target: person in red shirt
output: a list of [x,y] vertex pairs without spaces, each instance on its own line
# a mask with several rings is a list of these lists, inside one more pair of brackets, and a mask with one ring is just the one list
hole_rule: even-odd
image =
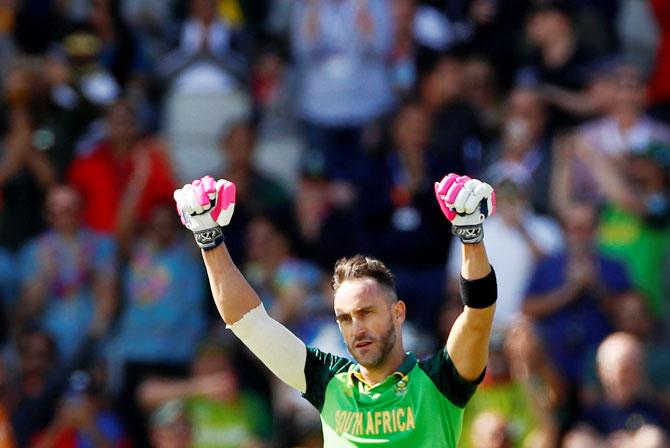
[[131,104],[126,100],[121,99],[109,107],[106,115],[107,135],[89,154],[76,159],[70,168],[68,175],[68,182],[79,191],[83,199],[83,216],[86,223],[94,230],[107,233],[117,233],[121,238],[132,233],[132,222],[145,219],[155,203],[170,200],[176,184],[167,154],[160,143],[155,138],[142,136],[138,124],[138,118]]

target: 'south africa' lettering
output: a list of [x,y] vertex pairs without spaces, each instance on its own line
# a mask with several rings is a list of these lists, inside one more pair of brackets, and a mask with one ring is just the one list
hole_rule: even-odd
[[378,411],[356,411],[338,410],[335,415],[336,431],[339,434],[346,433],[357,436],[364,435],[373,435],[390,434],[408,431],[415,429],[415,420],[413,411],[411,407],[403,407],[390,410]]

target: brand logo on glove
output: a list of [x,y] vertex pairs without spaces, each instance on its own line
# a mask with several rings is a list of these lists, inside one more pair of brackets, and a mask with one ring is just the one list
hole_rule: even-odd
[[214,239],[221,233],[214,230],[209,230],[211,231],[206,231],[198,234],[202,243],[208,243],[214,241]]

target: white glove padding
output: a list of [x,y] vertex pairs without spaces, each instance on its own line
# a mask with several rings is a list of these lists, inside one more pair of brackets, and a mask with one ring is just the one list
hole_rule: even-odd
[[211,176],[206,176],[182,187],[174,192],[174,197],[181,221],[188,229],[192,231],[199,246],[204,249],[211,249],[219,245],[223,240],[222,227],[228,225],[234,212],[236,188],[235,184],[224,179],[216,181]]
[[488,184],[466,176],[459,176],[455,174],[448,174],[439,183],[435,182],[435,191],[438,202],[443,212],[452,225],[452,233],[458,236],[465,243],[473,243],[480,242],[483,238],[482,224],[485,219],[495,213],[495,193],[492,187]]

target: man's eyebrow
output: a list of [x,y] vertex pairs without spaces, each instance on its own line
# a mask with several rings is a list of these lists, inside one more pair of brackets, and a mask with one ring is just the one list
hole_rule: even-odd
[[369,305],[365,306],[353,309],[351,312],[339,312],[341,313],[336,312],[336,316],[335,314],[336,319],[341,317],[343,316],[347,316],[364,311],[368,311],[373,309],[376,307],[373,305]]

